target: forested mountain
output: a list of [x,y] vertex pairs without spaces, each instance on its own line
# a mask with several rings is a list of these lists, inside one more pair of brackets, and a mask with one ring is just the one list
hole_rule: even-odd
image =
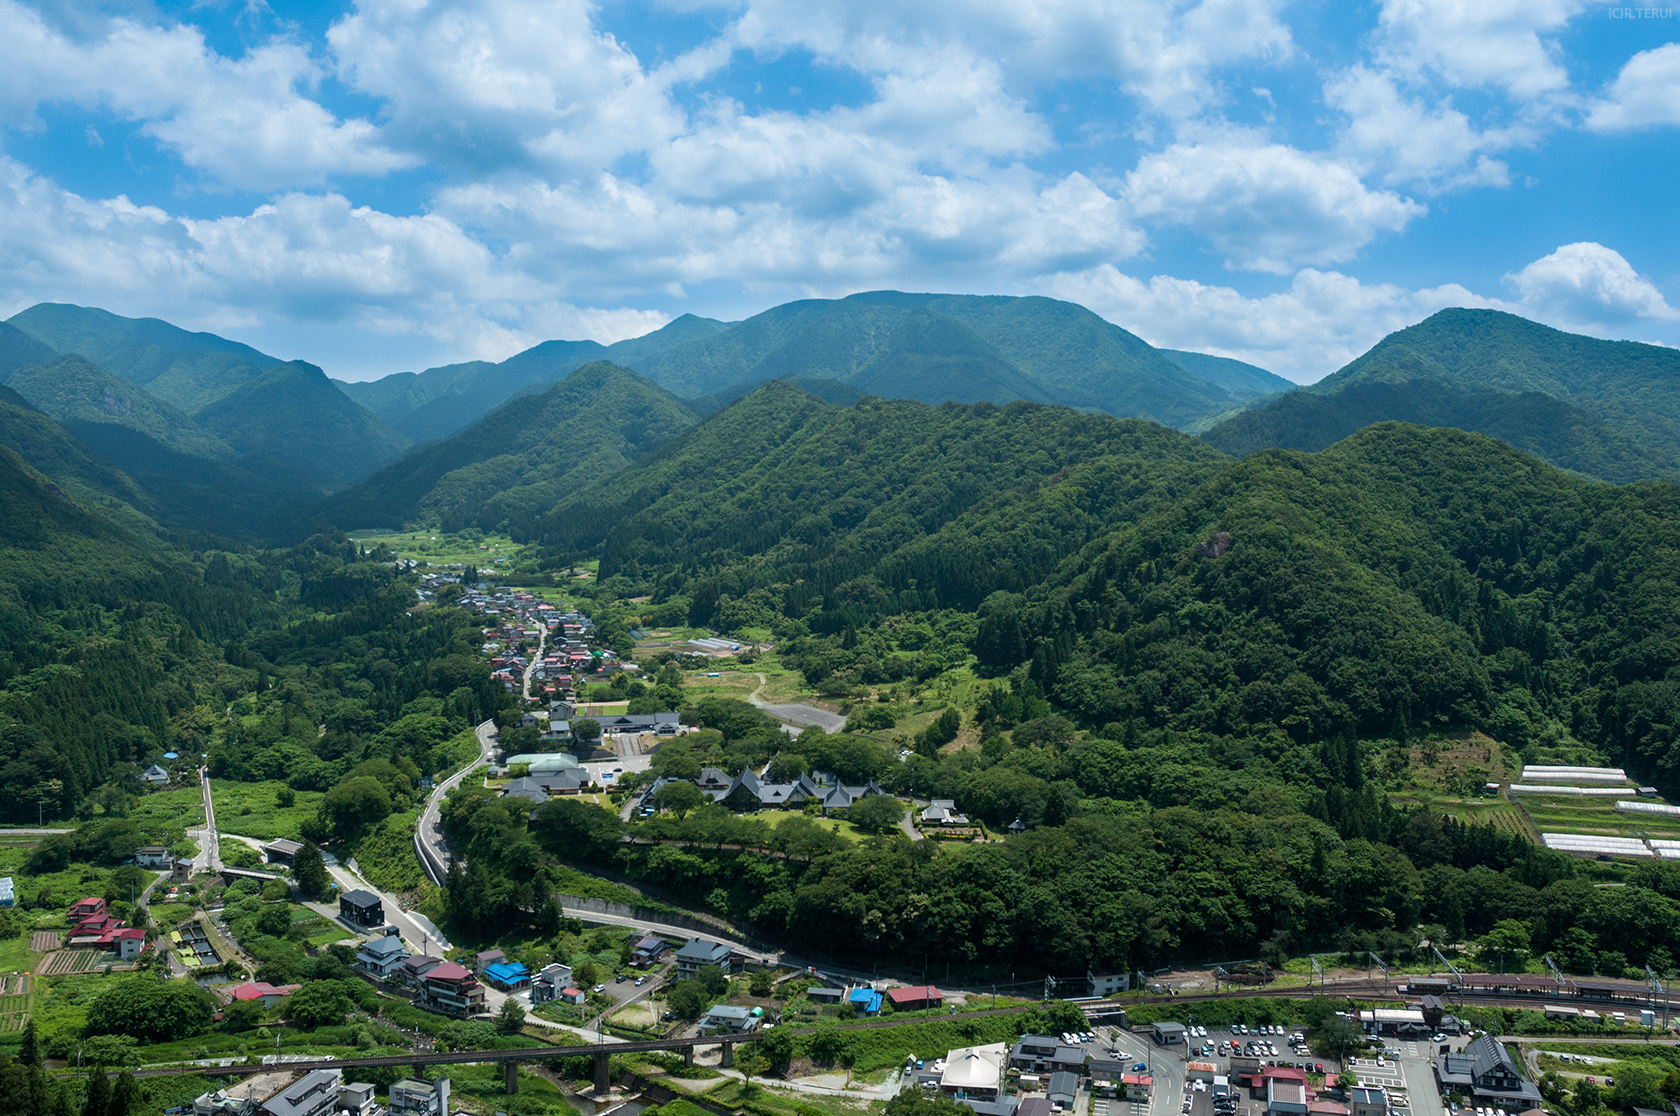
[[332,497],[311,513],[311,519],[349,529],[366,526],[397,526],[418,515],[434,516],[449,530],[471,525],[486,529],[523,531],[564,497],[621,469],[693,425],[698,418],[678,400],[631,371],[601,360],[583,367],[541,394],[518,398],[447,441],[419,447],[364,482]]
[[55,358],[51,364],[25,366],[0,375],[0,379],[39,410],[64,423],[99,424],[125,427],[143,434],[172,450],[212,459],[224,459],[236,456],[233,448],[178,409],[152,397],[142,388],[118,377],[78,354]]
[[54,349],[8,323],[0,323],[0,380],[7,378],[17,369],[32,366],[43,366],[55,362],[60,356]]
[[1235,359],[1182,350],[1157,349],[1162,356],[1185,371],[1229,391],[1247,398],[1254,398],[1295,389],[1298,385],[1265,369]]
[[334,382],[348,395],[370,409],[391,428],[418,442],[442,439],[460,431],[512,397],[553,384],[584,364],[604,359],[626,367],[646,367],[668,349],[727,327],[722,323],[685,314],[657,331],[607,347],[593,341],[548,341],[498,363],[472,362],[435,368],[419,373],[401,373],[366,382]]
[[565,498],[534,527],[554,556],[599,550],[601,575],[659,587],[660,598],[683,597],[693,622],[731,627],[805,615],[809,607],[824,601],[819,627],[834,631],[876,615],[949,607],[974,607],[994,588],[1030,586],[1105,526],[1126,518],[1225,459],[1214,450],[1149,423],[1023,403],[934,406],[870,398],[850,407],[832,406],[786,383],[772,382],[631,468]]
[[77,354],[128,381],[145,387],[151,396],[190,413],[219,398],[282,361],[247,346],[209,333],[193,333],[156,318],[130,319],[100,309],[44,302],[15,315],[8,323],[61,354]]
[[1566,333],[1508,314],[1488,310],[1448,309],[1389,337],[1341,370],[1318,383],[1227,419],[1204,435],[1211,443],[1238,455],[1269,447],[1318,450],[1375,421],[1394,420],[1455,427],[1489,434],[1572,471],[1618,483],[1653,477],[1680,479],[1680,353],[1659,346],[1602,340]]
[[739,382],[796,376],[841,380],[884,396],[926,401],[1049,401],[1180,426],[1255,398],[1253,393],[1235,394],[1181,370],[1139,339],[1079,306],[1046,298],[909,294],[884,290],[831,301],[809,300],[782,305],[667,352],[647,366],[631,365],[681,397],[697,397]]
[[936,295],[878,291],[836,300],[808,300],[784,304],[741,322],[725,323],[686,314],[656,332],[603,347],[592,342],[547,342],[498,364],[474,362],[338,386],[394,428],[419,441],[446,436],[518,393],[561,378],[588,361],[603,358],[636,371],[685,401],[707,400],[698,410],[708,414],[719,397],[737,398],[747,389],[774,379],[842,381],[858,392],[930,402],[1052,402],[1182,427],[1204,424],[1289,384],[1251,365],[1187,353],[1176,360],[1080,306],[1042,297]]
[[409,441],[386,427],[361,406],[336,389],[319,367],[297,361],[278,365],[196,413],[198,422],[234,447],[253,468],[277,467],[294,474],[319,478],[323,489],[357,481],[400,454]]
[[461,430],[477,418],[527,388],[551,385],[589,361],[600,359],[606,348],[593,341],[548,341],[498,363],[476,361],[430,369],[421,373],[401,373],[366,382],[334,382],[343,392],[373,412],[382,422],[414,441],[425,442],[445,438]]
[[692,622],[725,627],[786,625],[784,654],[802,661],[813,683],[895,653],[863,632],[891,616],[942,608],[979,609],[973,648],[991,672],[1024,671],[1061,707],[1106,736],[1136,725],[1258,740],[1279,732],[1275,746],[1442,723],[1477,723],[1516,745],[1570,737],[1606,750],[1660,785],[1680,791],[1680,757],[1664,729],[1680,632],[1680,490],[1664,485],[1618,488],[1571,477],[1482,436],[1384,423],[1317,455],[1265,452],[1237,463],[1195,450],[1193,440],[1142,424],[1019,404],[1005,408],[871,401],[841,409],[774,383],[714,417],[659,453],[558,505],[540,529],[555,555],[599,553],[602,577],[685,606]]
[[105,458],[91,450],[56,421],[38,411],[11,389],[0,385],[0,444],[15,451],[23,461],[65,490],[76,501],[85,506],[101,506],[120,515],[123,507],[146,515],[156,511],[150,494]]

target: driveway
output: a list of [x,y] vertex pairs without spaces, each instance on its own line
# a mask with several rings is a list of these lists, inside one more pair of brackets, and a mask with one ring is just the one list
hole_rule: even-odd
[[839,733],[844,727],[847,720],[846,716],[834,713],[803,703],[767,704],[760,699],[759,695],[768,683],[763,673],[756,673],[760,686],[748,695],[748,701],[773,718],[799,728],[815,726],[829,733]]

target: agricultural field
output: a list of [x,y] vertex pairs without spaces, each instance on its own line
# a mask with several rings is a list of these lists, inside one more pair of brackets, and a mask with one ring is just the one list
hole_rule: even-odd
[[117,961],[116,954],[92,949],[69,949],[54,952],[45,956],[40,964],[38,971],[42,976],[57,976],[90,972]]
[[[1680,817],[1621,813],[1615,809],[1615,799],[1607,797],[1592,799],[1563,796],[1532,795],[1524,797],[1522,805],[1541,830],[1574,833],[1670,839],[1680,839]],[[1629,799],[1636,798],[1630,787]]]
[[339,941],[349,940],[354,937],[340,926],[308,908],[293,903],[291,911],[292,925],[296,928],[300,928],[305,935],[307,941],[316,946],[323,946]]
[[365,546],[381,543],[396,553],[398,557],[440,566],[465,565],[474,568],[496,566],[498,559],[506,559],[500,565],[513,566],[527,548],[508,537],[501,535],[485,535],[472,531],[455,534],[438,531],[421,530],[402,532],[379,530],[352,531],[349,536],[352,540]]
[[267,841],[279,838],[298,840],[303,822],[317,815],[323,792],[295,791],[293,805],[285,807],[278,805],[278,795],[287,785],[279,781],[243,783],[212,779],[211,785],[218,830],[224,834],[235,834]]

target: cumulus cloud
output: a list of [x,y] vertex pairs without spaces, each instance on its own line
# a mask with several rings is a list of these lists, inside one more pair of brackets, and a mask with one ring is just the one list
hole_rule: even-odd
[[282,40],[268,42],[238,59],[225,58],[209,48],[199,30],[190,26],[160,27],[126,19],[111,21],[95,38],[70,39],[15,0],[0,0],[0,113],[14,126],[35,126],[37,108],[44,103],[66,103],[109,110],[142,124],[142,131],[176,152],[186,165],[205,173],[212,182],[240,188],[267,189],[323,182],[330,174],[379,175],[416,164],[417,159],[384,146],[374,125],[363,119],[340,120],[301,91],[313,87],[325,72],[301,45]]
[[1565,245],[1505,278],[1521,295],[1523,304],[1541,318],[1566,327],[1598,332],[1608,325],[1643,319],[1666,321],[1680,320],[1680,312],[1669,306],[1657,287],[1638,273],[1619,252],[1593,241]]
[[1447,101],[1432,108],[1401,93],[1392,75],[1360,65],[1334,76],[1325,86],[1325,101],[1350,118],[1338,144],[1338,151],[1352,164],[1386,184],[1416,186],[1435,194],[1477,186],[1505,187],[1511,182],[1507,165],[1487,153],[1508,148],[1516,137],[1509,131],[1482,132]]
[[490,5],[457,0],[421,5],[398,0],[365,0],[327,32],[342,81],[385,102],[389,131],[433,160],[484,175],[508,166],[542,166],[583,174],[608,166],[623,155],[653,148],[683,131],[686,115],[670,100],[667,82],[646,72],[633,53],[593,23],[594,7],[585,0],[514,0]]
[[[1595,243],[1569,244],[1504,278],[1521,296],[1515,301],[1481,295],[1456,283],[1421,289],[1364,282],[1340,272],[1304,269],[1294,274],[1287,290],[1254,298],[1230,288],[1160,274],[1141,281],[1108,264],[1046,277],[1041,284],[1049,294],[1085,305],[1157,346],[1189,349],[1245,360],[1302,383],[1311,383],[1340,368],[1388,335],[1451,306],[1502,310],[1567,330],[1602,336],[1626,336],[1630,323],[1680,320],[1658,290],[1614,250]],[[1661,335],[1645,331],[1653,341]]]
[[907,5],[886,0],[857,0],[814,7],[796,0],[748,0],[732,29],[733,40],[746,49],[771,51],[794,47],[810,50],[822,59],[872,74],[912,71],[917,54],[940,45],[960,47],[978,57],[997,60],[1014,82],[1024,84],[1094,76],[1113,80],[1160,112],[1182,118],[1222,99],[1216,70],[1233,63],[1283,61],[1295,52],[1290,30],[1278,16],[1282,0],[1173,0],[1049,0],[1028,5],[999,0],[959,0]]
[[246,214],[199,221],[119,198],[87,199],[35,174],[13,159],[0,158],[0,301],[19,306],[49,298],[119,306],[194,324],[345,321],[378,333],[424,335],[456,354],[499,358],[557,334],[611,340],[642,334],[668,320],[660,311],[580,306],[556,285],[534,277],[439,215],[400,217],[353,205],[341,195],[287,194]]
[[1295,274],[1287,291],[1252,298],[1232,289],[1159,274],[1143,282],[1107,264],[1084,271],[1051,276],[1043,285],[1054,296],[1081,303],[1159,347],[1186,348],[1247,361],[1302,383],[1311,383],[1336,370],[1389,334],[1448,306],[1511,308],[1454,284],[1414,291],[1390,284],[1367,284],[1340,272],[1305,269]]
[[1602,132],[1620,132],[1658,126],[1680,124],[1680,43],[1671,43],[1651,50],[1640,52],[1627,62],[1591,108],[1586,120],[1587,128]]
[[1352,169],[1330,158],[1228,132],[1201,141],[1174,144],[1162,152],[1144,157],[1126,179],[1125,195],[1137,217],[1162,224],[1189,227],[1206,238],[1237,269],[1287,274],[1303,265],[1319,266],[1348,260],[1382,232],[1397,232],[1426,211],[1424,206],[1396,194],[1368,189]]
[[1562,30],[1573,17],[1588,7],[1588,0],[1383,0],[1380,16],[1380,56],[1392,66],[1414,72],[1433,72],[1455,86],[1499,88],[1519,99],[1533,100],[1565,92],[1570,81],[1558,47],[1549,36]]

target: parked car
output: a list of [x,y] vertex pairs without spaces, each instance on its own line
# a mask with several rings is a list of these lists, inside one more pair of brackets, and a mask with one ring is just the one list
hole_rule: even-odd
[[633,984],[637,987],[643,986],[646,982],[646,976],[638,976]]

